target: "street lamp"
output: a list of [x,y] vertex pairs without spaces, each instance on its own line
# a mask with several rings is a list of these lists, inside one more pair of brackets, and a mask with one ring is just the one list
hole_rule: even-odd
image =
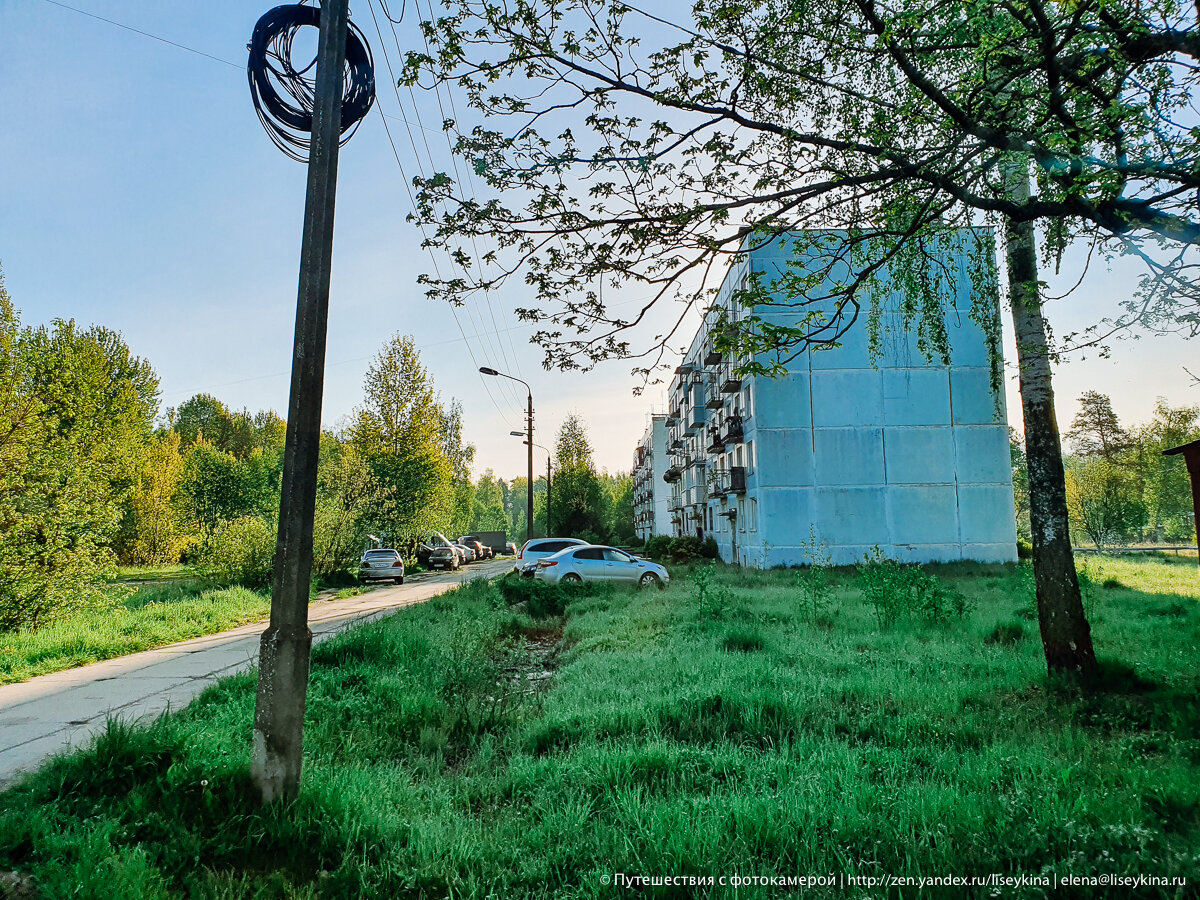
[[530,437],[527,462],[528,471],[527,492],[527,519],[526,540],[532,540],[533,536],[533,448],[532,444],[533,426],[533,409],[531,389],[527,382],[521,379],[498,371],[489,367],[480,367],[479,372],[484,375],[507,378],[523,384],[527,389],[528,398],[527,409],[527,433]]
[[[547,452],[547,465],[546,474],[547,486],[546,490],[547,498],[546,506],[547,518],[547,537],[551,536],[551,451],[546,447],[540,444],[532,444]],[[527,437],[526,432],[518,431],[510,431],[510,435],[525,438]],[[527,439],[523,443],[530,444],[531,442]]]

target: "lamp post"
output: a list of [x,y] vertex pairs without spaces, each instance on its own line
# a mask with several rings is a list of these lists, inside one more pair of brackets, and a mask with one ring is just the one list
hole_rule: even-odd
[[527,519],[526,540],[532,540],[533,536],[533,448],[532,444],[533,426],[533,409],[531,389],[527,382],[519,378],[502,373],[490,367],[480,367],[479,372],[484,375],[507,378],[523,384],[527,389],[528,398],[527,407],[527,432],[529,436],[529,445],[527,459],[528,476],[527,481]]
[[[546,489],[547,499],[546,505],[547,519],[547,537],[551,536],[551,451],[546,447],[540,444],[532,444],[547,452],[547,460],[546,477],[547,485]],[[526,432],[516,431],[510,431],[510,435],[526,438]],[[527,439],[523,442],[528,444],[533,443]]]

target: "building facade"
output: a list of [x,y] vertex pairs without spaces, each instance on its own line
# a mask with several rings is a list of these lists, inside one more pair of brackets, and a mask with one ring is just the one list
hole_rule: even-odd
[[[998,314],[996,296],[979,297],[971,281],[967,239],[991,241],[989,231],[962,231],[958,242],[948,242],[939,262],[949,292],[945,325],[950,348],[949,365],[928,361],[919,337],[907,325],[901,293],[883,291],[875,324],[880,337],[873,356],[865,314],[831,349],[801,349],[781,377],[739,377],[736,364],[713,343],[717,327],[741,314],[731,297],[755,276],[768,285],[779,273],[805,271],[794,247],[778,242],[746,253],[730,271],[670,384],[667,444],[670,462],[662,477],[670,487],[672,533],[715,537],[723,560],[761,568],[810,562],[815,547],[838,565],[858,562],[877,545],[887,557],[908,562],[970,560],[1004,562],[1016,560],[1014,499],[1003,392],[995,390],[989,337],[980,323],[979,309]],[[812,309],[781,305],[755,309],[762,321],[790,325]],[[889,284],[886,268],[877,277]]]
[[634,525],[638,538],[643,542],[657,535],[669,535],[673,533],[670,518],[668,488],[662,477],[668,465],[666,414],[651,414],[645,433],[635,452],[632,472]]

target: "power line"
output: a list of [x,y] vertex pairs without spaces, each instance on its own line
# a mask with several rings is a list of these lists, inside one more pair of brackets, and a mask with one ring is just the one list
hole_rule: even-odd
[[244,71],[245,66],[213,55],[197,49],[160,36],[134,27],[69,5],[55,0],[42,0],[44,2],[114,26],[209,59]]
[[[368,0],[370,10],[380,41],[380,50],[383,55],[398,104],[403,112],[404,108],[403,101],[399,92],[398,82],[395,78],[385,40],[375,14],[374,3]],[[485,343],[482,339],[473,317],[468,317],[469,323],[486,361],[491,367],[496,367],[497,363],[488,352],[489,343]],[[415,160],[422,179],[427,178],[421,159],[421,154],[417,147],[416,140],[411,129],[407,127],[409,121],[407,117],[401,117],[406,124],[406,128],[414,154]],[[450,307],[460,331],[463,335],[475,366],[478,370],[478,361],[475,357],[470,342],[467,338],[455,306],[452,303]],[[393,152],[405,183],[414,209],[416,208],[415,198],[412,194],[410,183],[405,173],[393,140],[392,145]],[[481,374],[480,378],[490,399],[511,427],[511,423],[507,418],[496,401],[487,381]],[[422,134],[422,140],[432,165],[436,165],[427,141]],[[435,273],[440,281],[443,280],[434,257],[430,249],[431,258],[434,262]],[[509,402],[519,402],[520,397],[514,401],[511,389],[507,396]],[[399,43],[393,27],[393,35],[399,51]],[[412,96],[415,117],[416,103],[415,96]],[[391,141],[390,131],[385,124],[385,130],[388,134],[389,141]],[[425,235],[424,227],[420,226],[424,237]],[[411,96],[412,91],[410,86],[409,91]]]
[[[478,373],[480,367],[470,342],[463,327],[456,308],[452,303],[450,309],[459,331],[466,346],[474,367],[489,399],[511,430],[512,424],[492,393],[490,386],[482,374]],[[374,4],[368,0],[369,7],[375,27],[380,39],[380,49],[383,55],[397,100],[403,112],[403,105],[400,100],[398,85],[393,72],[385,43],[375,15]],[[408,179],[385,118],[384,123],[384,128],[396,162],[414,210],[416,206],[415,198],[412,193],[411,184]],[[415,153],[418,167],[424,179],[424,173],[416,147],[415,140],[410,129],[408,129],[409,137]],[[440,281],[441,276],[434,256],[431,249],[426,246],[433,264],[435,273]],[[427,238],[423,225],[420,225],[423,238]],[[380,112],[382,117],[382,104],[378,104],[380,108]],[[407,118],[402,117],[407,127]],[[476,329],[476,336],[478,340],[478,333]]]

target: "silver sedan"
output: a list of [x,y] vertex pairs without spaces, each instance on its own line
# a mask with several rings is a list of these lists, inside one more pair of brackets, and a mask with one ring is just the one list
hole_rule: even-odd
[[586,545],[567,548],[537,561],[536,577],[550,584],[575,583],[586,581],[636,584],[642,587],[656,586],[665,588],[669,583],[669,574],[663,566],[648,560],[633,556],[616,548],[600,545]]

